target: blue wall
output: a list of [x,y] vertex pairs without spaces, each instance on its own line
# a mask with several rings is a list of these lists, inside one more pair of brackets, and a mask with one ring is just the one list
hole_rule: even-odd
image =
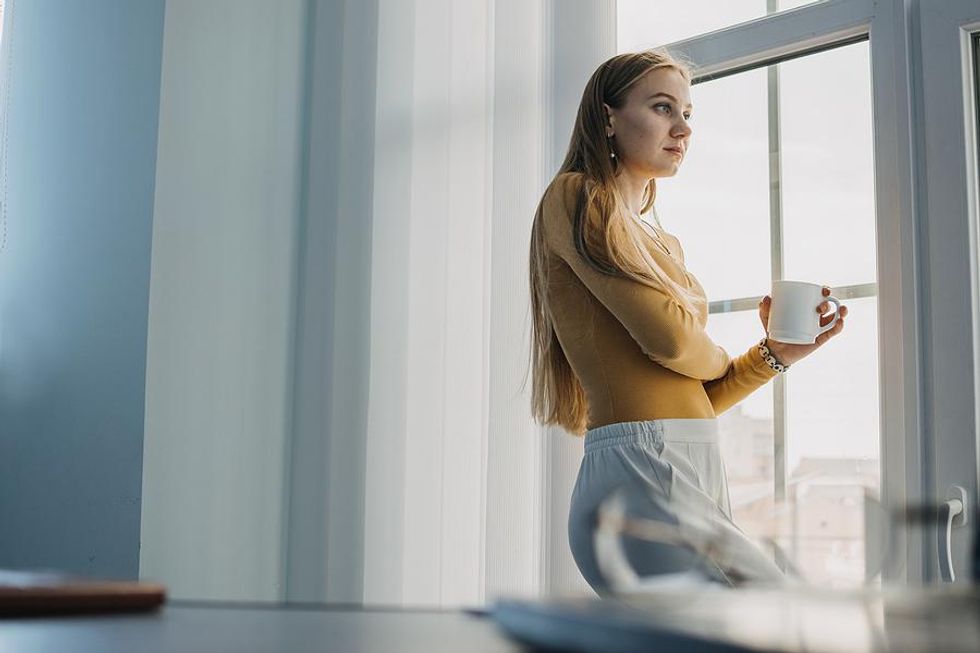
[[54,567],[82,573],[136,578],[139,567],[140,505],[149,272],[165,0],[17,0],[13,17],[13,74],[9,112],[7,244],[0,254],[0,567]]

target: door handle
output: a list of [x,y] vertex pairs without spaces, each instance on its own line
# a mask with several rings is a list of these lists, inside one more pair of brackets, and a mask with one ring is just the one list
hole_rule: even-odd
[[951,543],[951,532],[954,527],[962,526],[966,523],[967,493],[961,486],[951,486],[947,492],[947,499],[940,507],[938,513],[938,551],[937,551],[941,577],[944,582],[955,582],[955,575],[953,565]]

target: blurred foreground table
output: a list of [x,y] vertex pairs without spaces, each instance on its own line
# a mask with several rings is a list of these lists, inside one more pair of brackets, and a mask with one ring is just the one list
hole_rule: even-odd
[[321,606],[225,604],[201,602],[173,602],[153,613],[0,619],[0,652],[70,651],[74,653],[169,652],[294,652],[343,653],[416,651],[425,652],[508,653],[538,647],[552,651],[589,651],[597,653],[645,653],[656,651],[699,653],[769,652],[818,653],[977,653],[980,649],[980,589],[963,587],[880,592],[831,593],[820,591],[731,590],[681,591],[616,599],[572,598],[536,601],[498,600],[488,616],[476,617],[462,611],[338,608]]
[[726,589],[706,587],[619,596],[615,599],[555,599],[543,601],[505,600],[496,602],[494,618],[511,636],[532,645],[553,650],[585,650],[596,653],[647,653],[653,651],[712,653],[972,653],[980,653],[980,588],[956,586],[878,590],[834,591],[803,587],[792,589]]
[[21,653],[40,651],[70,651],[74,653],[232,652],[237,653],[295,652],[340,653],[417,651],[421,652],[462,651],[469,653],[507,653],[522,650],[500,633],[493,622],[460,612],[439,612],[404,610],[343,609],[289,606],[174,602],[153,613],[0,619],[0,650]]

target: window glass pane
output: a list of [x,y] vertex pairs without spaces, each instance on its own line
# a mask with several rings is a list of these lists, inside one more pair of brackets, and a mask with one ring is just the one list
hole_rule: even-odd
[[[695,0],[688,2],[657,0],[617,0],[617,39],[619,52],[635,51],[651,47],[661,46],[763,17],[767,14],[767,0]],[[777,8],[781,11],[809,4],[814,4],[813,0],[780,0]]]
[[[719,416],[721,439],[720,445],[725,462],[734,521],[750,536],[757,539],[771,537],[779,532],[774,504],[773,407],[773,386],[770,382],[730,409]],[[760,339],[764,333],[756,310],[709,315],[707,330],[710,337],[734,357],[744,353]]]
[[696,85],[692,90],[693,115],[691,140],[687,157],[676,177],[658,179],[657,211],[665,229],[678,237],[683,245],[687,267],[704,287],[709,300],[759,295],[769,292],[771,276],[768,166],[769,162],[765,70],[756,70]]
[[876,254],[870,64],[868,42],[863,42],[779,64],[781,165],[784,255],[784,278],[802,280],[834,286],[874,282],[876,278]]
[[809,357],[795,364],[786,377],[787,395],[787,496],[794,518],[787,524],[791,529],[786,533],[797,564],[811,581],[836,585],[860,584],[864,576],[863,523],[863,488],[869,488],[876,496],[880,481],[879,448],[878,318],[877,297],[847,300],[849,312],[844,332]]

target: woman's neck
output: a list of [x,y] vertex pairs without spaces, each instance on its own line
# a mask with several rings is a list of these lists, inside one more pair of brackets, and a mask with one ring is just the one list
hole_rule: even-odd
[[644,194],[650,178],[632,174],[627,170],[623,170],[615,179],[617,187],[625,202],[627,207],[634,216],[639,216],[643,205]]

